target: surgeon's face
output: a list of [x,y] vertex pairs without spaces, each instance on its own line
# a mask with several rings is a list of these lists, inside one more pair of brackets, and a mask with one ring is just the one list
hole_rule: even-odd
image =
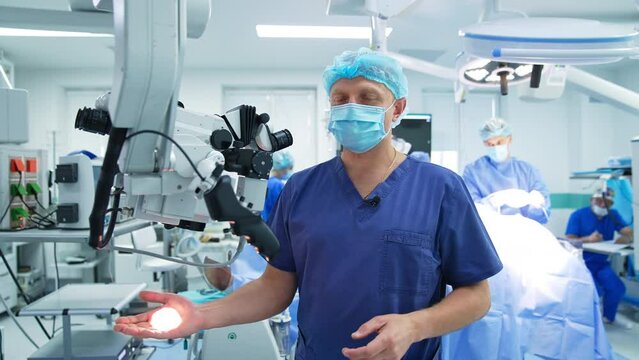
[[[352,79],[341,79],[334,83],[331,89],[329,101],[331,106],[342,105],[348,103],[355,103],[363,105],[376,106],[387,108],[393,104],[394,96],[386,86],[380,83],[372,81],[362,77],[356,77]],[[407,100],[403,98],[396,101],[392,108],[387,111],[385,115],[385,127],[387,131],[391,128],[391,122],[399,117],[404,110]]]
[[497,136],[484,141],[484,145],[488,147],[492,147],[500,145],[508,145],[512,142],[512,138],[509,134],[509,136]]
[[612,207],[613,203],[614,202],[610,199],[605,199],[605,200],[601,197],[594,197],[596,198],[591,198],[591,205],[595,205],[600,207],[603,208],[608,208]]

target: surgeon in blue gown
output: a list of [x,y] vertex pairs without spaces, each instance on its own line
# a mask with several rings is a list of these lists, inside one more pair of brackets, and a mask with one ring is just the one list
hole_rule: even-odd
[[294,166],[294,160],[291,154],[288,151],[282,150],[273,154],[273,163],[272,172],[267,184],[267,192],[263,209],[261,215],[264,221],[267,221],[272,210],[285,184],[292,175],[292,171]]
[[[239,289],[232,294],[211,304],[193,305],[171,294],[143,292],[140,297],[177,309],[183,320],[174,330],[162,331],[149,326],[150,313],[118,319],[114,330],[140,337],[178,338],[201,329],[255,321],[281,312],[291,301],[298,288],[300,300],[298,314],[299,335],[296,354],[297,360],[328,359],[437,359],[442,335],[463,327],[484,316],[490,306],[490,292],[487,280],[503,268],[463,181],[458,175],[442,167],[408,158],[394,149],[391,140],[393,127],[399,123],[406,107],[407,80],[398,62],[382,53],[363,48],[339,55],[324,71],[323,82],[331,103],[329,129],[343,149],[340,155],[328,161],[297,173],[287,182],[269,219],[269,224],[280,243],[279,253],[270,262],[262,276]],[[453,291],[446,295],[446,284],[452,286]]]
[[544,224],[548,222],[550,214],[550,194],[538,170],[529,163],[511,156],[510,151],[510,146],[512,142],[512,133],[510,125],[500,118],[491,118],[480,128],[480,136],[488,151],[487,155],[481,157],[472,163],[466,166],[463,172],[463,178],[474,201],[478,202],[495,192],[508,189],[519,189],[531,193],[533,199],[538,199],[535,204],[518,209],[503,209],[502,214],[509,214],[520,213],[524,216]]

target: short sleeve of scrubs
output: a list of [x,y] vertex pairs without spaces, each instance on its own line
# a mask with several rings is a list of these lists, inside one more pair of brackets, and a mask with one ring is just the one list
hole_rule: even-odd
[[289,272],[295,272],[296,269],[291,246],[290,234],[288,232],[287,220],[289,198],[289,194],[292,190],[292,184],[284,187],[269,217],[268,224],[271,229],[278,240],[280,245],[279,251],[275,258],[271,259],[269,263],[277,269]]
[[580,227],[580,221],[579,213],[576,211],[571,214],[568,221],[565,233],[567,235],[573,235],[579,237],[585,236],[590,234],[583,235],[581,230]]
[[469,285],[483,280],[499,272],[503,267],[490,238],[477,212],[470,194],[459,177],[455,177],[449,184],[447,200],[442,202],[438,234],[442,263],[442,272],[445,282],[454,287]]

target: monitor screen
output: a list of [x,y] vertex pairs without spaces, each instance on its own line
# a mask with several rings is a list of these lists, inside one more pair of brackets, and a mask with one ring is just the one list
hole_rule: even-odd
[[415,151],[422,151],[431,154],[431,130],[432,116],[429,114],[407,114],[402,120],[399,126],[392,130],[394,138],[400,138],[411,144],[409,154]]

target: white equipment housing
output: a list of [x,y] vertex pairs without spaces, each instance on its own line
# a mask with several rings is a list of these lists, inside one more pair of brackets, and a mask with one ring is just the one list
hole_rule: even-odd
[[28,93],[26,90],[18,89],[0,88],[0,144],[9,144],[7,143],[18,144],[29,142],[28,119]]
[[269,324],[269,320],[263,320],[255,323],[236,325],[224,328],[210,329],[204,332],[201,356],[201,359],[211,359],[215,358],[224,359],[247,359],[278,360],[282,359],[279,352],[277,343]]

